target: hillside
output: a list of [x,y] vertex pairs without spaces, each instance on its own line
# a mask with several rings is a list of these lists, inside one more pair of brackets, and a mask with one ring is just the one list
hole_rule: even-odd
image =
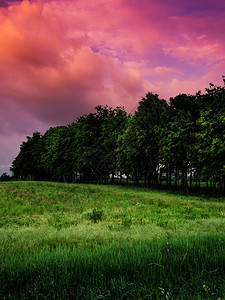
[[42,182],[18,182],[0,183],[0,253],[2,258],[0,268],[0,299],[44,299],[48,298],[65,299],[145,299],[193,299],[224,299],[225,295],[225,234],[225,199],[203,198],[140,188],[101,185],[73,184]]

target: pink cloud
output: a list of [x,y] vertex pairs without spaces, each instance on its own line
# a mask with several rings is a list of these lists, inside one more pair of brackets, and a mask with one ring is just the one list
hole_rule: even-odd
[[[1,134],[30,134],[36,130],[43,130],[55,125],[67,124],[83,114],[91,112],[96,104],[122,105],[132,112],[140,99],[150,90],[167,99],[179,93],[193,93],[208,86],[209,82],[221,82],[221,77],[224,73],[225,61],[224,49],[225,45],[225,14],[220,5],[220,11],[213,10],[212,14],[204,8],[201,13],[199,5],[194,6],[187,3],[183,4],[176,0],[172,0],[173,7],[164,0],[157,1],[149,0],[107,0],[65,0],[61,1],[51,0],[40,0],[32,2],[25,0],[21,2],[14,1],[8,8],[0,8],[0,89],[1,113],[0,118]],[[3,6],[8,6],[5,0]],[[210,1],[205,2],[210,7]]]
[[[3,67],[0,74],[0,78],[1,96],[15,102],[17,106],[28,112],[33,116],[46,122],[71,122],[77,116],[83,113],[90,111],[91,107],[99,103],[95,93],[99,93],[99,98],[105,98],[104,91],[107,91],[107,85],[111,85],[113,92],[110,98],[114,102],[116,102],[112,95],[120,102],[124,94],[123,90],[136,97],[135,90],[143,92],[139,71],[121,67],[113,57],[109,58],[103,53],[92,50],[92,46],[86,37],[67,37],[67,31],[63,30],[62,20],[58,20],[53,16],[49,16],[55,12],[48,8],[44,10],[41,1],[32,4],[27,1],[23,1],[21,5],[14,6],[9,10],[4,10],[1,16],[1,22],[0,33],[3,38],[0,43],[0,61]],[[104,76],[107,72],[110,77],[107,83]],[[129,93],[129,87],[133,89]],[[86,23],[88,18],[86,14]],[[105,99],[105,105],[108,99]],[[103,2],[99,1],[99,5]]]
[[[207,64],[218,62],[218,60],[223,60],[225,57],[223,49],[224,45],[224,41],[220,41],[217,39],[211,39],[204,35],[198,35],[194,37],[186,34],[181,34],[182,39],[181,39],[176,43],[170,46],[169,42],[164,49],[166,55],[174,57],[188,62],[188,63],[196,65],[203,62]],[[224,28],[225,30],[225,25]]]
[[[85,36],[90,44],[95,47],[97,46],[101,53],[108,54],[114,53],[115,55],[142,54],[147,52],[157,41],[160,37],[160,29],[156,26],[163,14],[161,12],[161,6],[157,5],[152,1],[148,1],[148,10],[146,13],[146,7],[142,8],[141,4],[133,6],[132,2],[136,3],[136,1],[130,1],[129,4],[125,1],[121,0],[105,2],[101,0],[96,1],[86,0],[88,1],[80,0],[78,1],[68,1],[58,2],[50,1],[45,7],[44,11],[46,15],[50,14],[54,7],[57,16],[68,29],[68,35],[72,37]],[[151,27],[149,22],[150,18],[152,21]],[[60,14],[62,10],[64,13]]]
[[[138,6],[136,1],[126,2],[121,0],[104,2],[103,0],[89,1],[91,0],[36,2],[32,4],[28,1],[24,0],[20,5],[16,5],[7,10],[3,10],[1,17],[0,61],[3,67],[0,74],[2,95],[12,100],[36,117],[46,121],[50,120],[61,121],[73,118],[72,110],[81,113],[89,109],[96,98],[96,92],[101,97],[108,96],[113,103],[122,101],[125,90],[130,101],[136,101],[137,97],[141,98],[146,91],[146,81],[149,81],[149,86],[161,80],[171,81],[175,79],[181,81],[179,66],[179,60],[196,66],[200,61],[208,65],[223,59],[223,41],[210,36],[211,22],[206,28],[206,18],[180,17],[166,17],[167,9],[167,4],[157,4],[152,1],[143,1],[143,5]],[[176,66],[168,66],[161,62],[160,56],[155,55],[156,46],[165,57],[178,59]],[[193,26],[194,20],[198,26],[193,35]],[[109,95],[108,84],[113,92]],[[50,106],[54,104],[54,112]]]
[[[202,17],[194,16],[177,16],[171,18],[171,25],[172,31],[168,38],[163,41],[163,49],[166,55],[174,57],[174,58],[183,60],[188,63],[192,64],[197,65],[202,62],[209,65],[225,59],[224,51],[225,39],[223,33],[225,29],[225,23],[224,18],[216,20],[215,16],[208,14],[210,15]],[[225,17],[225,13],[223,13],[223,17]]]

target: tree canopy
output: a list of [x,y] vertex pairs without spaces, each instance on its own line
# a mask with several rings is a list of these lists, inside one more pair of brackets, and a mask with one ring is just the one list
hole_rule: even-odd
[[43,135],[36,131],[21,144],[19,155],[13,161],[11,169],[15,178],[77,182],[91,182],[114,183],[116,177],[122,184],[124,176],[127,180],[133,180],[137,185],[141,182],[149,186],[162,187],[163,179],[166,183],[167,188],[183,188],[187,193],[191,190],[200,188],[200,183],[205,181],[205,186],[213,192],[216,188],[224,193],[225,189],[225,87],[217,86],[210,84],[203,95],[200,91],[195,95],[180,94],[173,98],[168,103],[155,94],[149,93],[140,101],[134,115],[129,115],[123,107],[96,106],[94,112],[80,117],[74,122],[66,126],[58,126],[50,129]]

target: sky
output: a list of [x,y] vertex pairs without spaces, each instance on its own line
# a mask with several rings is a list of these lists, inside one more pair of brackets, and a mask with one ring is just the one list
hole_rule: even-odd
[[200,90],[204,92],[210,82],[222,86],[222,76],[225,72],[225,0],[191,0],[187,1],[173,0],[30,0],[0,0],[0,175],[4,172],[8,172],[13,160],[18,155],[21,143],[35,131],[40,131],[43,135],[50,126],[65,125],[75,121],[79,116],[93,112],[95,105],[124,106],[127,111],[133,113],[142,97],[148,92],[157,93],[159,97],[167,100],[181,93],[194,94]]

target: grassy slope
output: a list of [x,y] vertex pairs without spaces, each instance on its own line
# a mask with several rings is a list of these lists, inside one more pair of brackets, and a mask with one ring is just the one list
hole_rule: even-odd
[[[114,299],[191,299],[216,299],[225,297],[224,273],[225,263],[225,203],[224,199],[208,199],[143,189],[108,186],[54,183],[26,182],[0,183],[0,253],[2,258],[0,278],[0,298],[12,299],[53,297],[68,299],[75,296],[81,299]],[[98,223],[93,222],[98,216],[103,218]]]

